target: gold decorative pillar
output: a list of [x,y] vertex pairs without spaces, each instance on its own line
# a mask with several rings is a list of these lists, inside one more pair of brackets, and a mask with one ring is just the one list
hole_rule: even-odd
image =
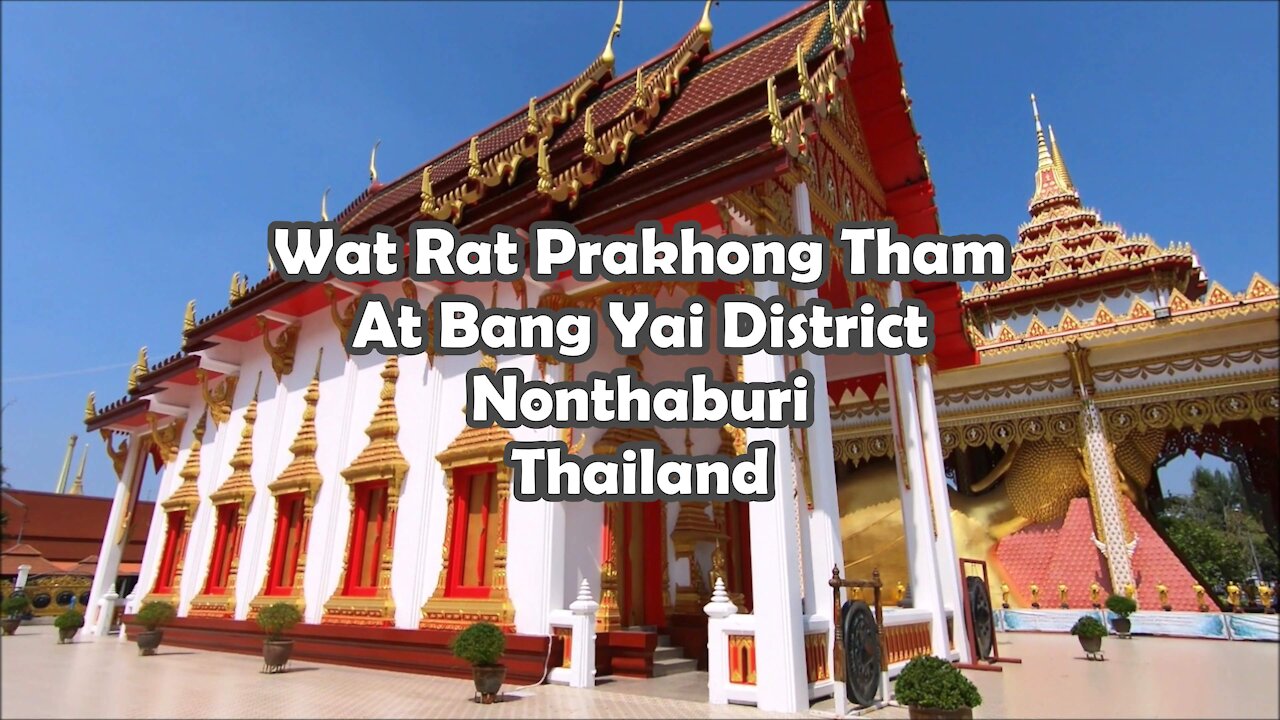
[[207,414],[203,411],[193,430],[193,436],[187,459],[183,467],[179,472],[180,484],[161,505],[165,513],[167,539],[169,514],[176,511],[183,511],[183,522],[173,560],[174,568],[170,592],[162,594],[155,593],[153,579],[153,591],[145,597],[144,601],[162,600],[177,605],[179,601],[181,583],[186,557],[186,550],[195,513],[200,503],[198,482],[201,471],[201,449],[206,427]]

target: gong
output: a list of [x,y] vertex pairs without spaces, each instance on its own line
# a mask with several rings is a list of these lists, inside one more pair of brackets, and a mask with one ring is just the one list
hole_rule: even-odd
[[845,652],[845,675],[846,697],[861,706],[874,705],[880,685],[882,658],[878,626],[874,614],[865,602],[855,600],[844,602],[841,614],[841,623]]
[[994,625],[994,617],[988,587],[982,578],[968,575],[965,579],[976,647],[974,649],[975,655],[978,659],[987,660],[991,658],[995,640]]

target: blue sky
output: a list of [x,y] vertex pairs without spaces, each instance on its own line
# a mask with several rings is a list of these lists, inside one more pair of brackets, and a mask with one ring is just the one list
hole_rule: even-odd
[[[271,220],[317,218],[322,190],[331,185],[330,210],[335,213],[366,186],[369,148],[379,138],[381,178],[394,178],[580,72],[600,51],[614,14],[614,3],[5,3],[3,9],[2,341],[3,457],[8,481],[21,488],[53,489],[68,435],[80,432],[84,396],[96,389],[100,405],[119,397],[139,345],[148,344],[153,361],[177,350],[184,305],[194,297],[202,315],[225,305],[231,273],[247,271],[254,282],[265,274],[265,228]],[[1211,277],[1238,291],[1255,271],[1277,276],[1277,5],[1273,3],[967,3],[891,2],[890,9],[914,115],[929,155],[944,231],[1012,234],[1025,217],[1035,157],[1028,93],[1037,93],[1044,119],[1053,124],[1082,199],[1128,230],[1151,234],[1158,242],[1191,241]],[[699,17],[701,1],[632,2],[615,48],[623,71],[670,47]],[[716,45],[725,44],[792,9],[794,3],[728,1],[713,9]],[[88,492],[106,494],[114,480],[100,439],[89,443]]]

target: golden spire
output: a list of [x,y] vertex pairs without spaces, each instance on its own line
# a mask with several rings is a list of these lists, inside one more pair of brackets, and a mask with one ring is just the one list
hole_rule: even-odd
[[200,500],[198,486],[198,481],[201,471],[201,449],[206,427],[207,410],[202,410],[201,415],[193,430],[193,436],[187,459],[179,473],[181,482],[172,494],[161,504],[166,511],[196,507]]
[[79,466],[71,487],[68,491],[68,495],[84,495],[83,479],[88,453],[88,448],[86,444]]
[[713,26],[710,17],[711,6],[715,0],[706,0],[702,17],[697,27],[700,32],[705,36],[710,37],[713,30]]
[[1052,160],[1048,150],[1042,128],[1035,95],[1034,93],[1030,95],[1033,112],[1037,141],[1038,170],[1041,170],[1052,167]]
[[478,140],[478,136],[473,136],[470,142],[468,158],[468,177],[472,179],[477,179],[483,176],[483,172],[479,157]]
[[327,211],[327,197],[331,189],[327,187],[322,195],[321,208],[321,217],[323,222],[329,222],[329,217]]
[[623,10],[623,0],[619,0],[617,11],[616,18],[609,35],[604,49],[600,57],[602,61],[612,67],[615,61],[615,56],[612,45],[615,38],[619,36],[622,28]]
[[95,405],[95,393],[91,391],[88,394],[84,414],[84,420],[87,421],[91,420],[95,417],[97,413]]
[[380,145],[380,139],[377,140],[372,148],[370,157],[369,166],[370,180],[371,184],[378,184],[378,175],[376,167],[376,156],[378,148]]
[[369,442],[349,467],[342,471],[342,476],[349,482],[358,482],[363,480],[388,479],[392,481],[397,493],[400,481],[408,470],[408,465],[399,448],[397,441],[399,426],[395,399],[398,370],[398,356],[392,354],[386,358],[381,375],[383,386],[380,392],[380,402],[365,433],[369,438]]
[[196,302],[193,298],[187,304],[184,315],[183,328],[183,339],[185,343],[186,336],[195,328],[195,316]]
[[214,505],[219,505],[237,501],[248,507],[255,493],[251,470],[253,463],[253,438],[262,373],[259,372],[253,396],[244,413],[244,425],[241,432],[241,439],[229,464],[234,471],[209,498]]
[[1074,186],[1067,169],[1059,148],[1052,125],[1048,126],[1051,153],[1054,167],[1061,180],[1069,190],[1074,189]]
[[305,406],[303,412],[301,425],[289,449],[294,457],[269,488],[275,494],[297,491],[314,491],[322,483],[322,477],[314,456],[318,446],[315,422],[317,405],[319,397],[320,371],[323,352],[322,347],[316,359],[314,374],[304,394]]

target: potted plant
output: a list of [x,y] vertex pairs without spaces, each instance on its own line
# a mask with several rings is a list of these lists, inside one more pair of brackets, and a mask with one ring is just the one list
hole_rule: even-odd
[[59,636],[58,641],[60,645],[71,640],[85,623],[84,614],[73,608],[67,610],[54,619],[54,624],[58,631]]
[[1084,615],[1079,618],[1069,632],[1078,638],[1082,648],[1086,653],[1089,659],[1093,659],[1094,655],[1100,653],[1102,640],[1108,633],[1106,627],[1094,615]]
[[170,622],[176,615],[176,610],[172,604],[164,601],[153,601],[145,603],[135,617],[136,621],[146,629],[139,634],[136,641],[141,655],[146,656],[154,655],[163,638],[163,632],[159,627]]
[[972,720],[974,708],[981,704],[982,700],[978,691],[971,681],[949,662],[935,656],[921,655],[910,660],[896,679],[895,694],[897,702],[908,707],[909,717],[915,720]]
[[464,629],[454,640],[451,647],[454,656],[472,664],[475,688],[484,704],[493,703],[505,679],[506,669],[499,661],[505,649],[505,636],[496,625],[485,622],[477,622]]
[[21,618],[30,609],[30,600],[24,593],[16,592],[0,602],[0,610],[4,615],[2,626],[3,634],[12,636],[21,623]]
[[1112,593],[1107,599],[1105,604],[1108,610],[1116,616],[1110,619],[1113,630],[1121,637],[1126,638],[1130,637],[1131,623],[1129,616],[1137,610],[1137,602],[1132,598]]
[[294,604],[287,602],[279,602],[262,609],[257,616],[257,622],[266,635],[263,651],[264,671],[268,673],[283,672],[291,656],[294,643],[292,639],[283,639],[283,634],[299,623],[302,619],[301,613]]

